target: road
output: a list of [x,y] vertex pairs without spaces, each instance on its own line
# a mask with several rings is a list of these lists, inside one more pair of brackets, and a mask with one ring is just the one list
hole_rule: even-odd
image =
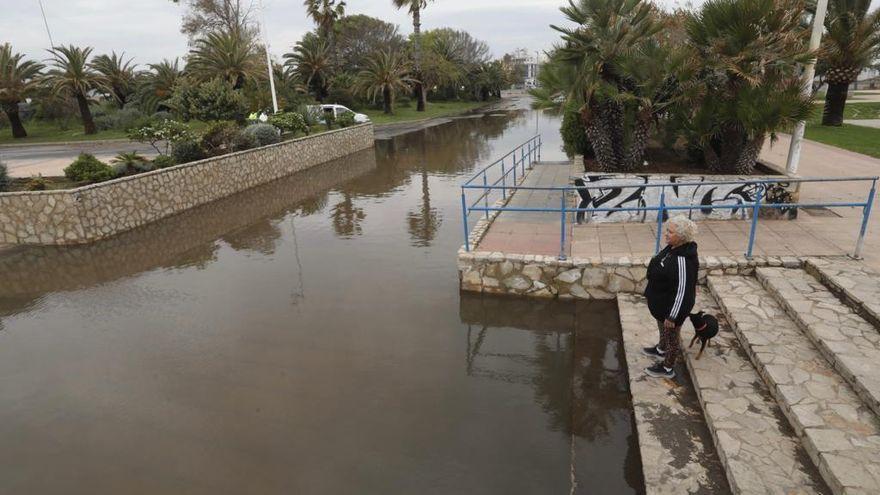
[[79,154],[84,152],[93,154],[102,161],[108,162],[119,153],[135,151],[146,157],[152,157],[157,155],[156,151],[147,144],[129,142],[121,141],[90,142],[61,144],[37,144],[26,146],[0,147],[0,161],[6,163],[10,177],[31,177],[39,174],[45,176],[56,176],[63,175],[63,169],[71,163]]

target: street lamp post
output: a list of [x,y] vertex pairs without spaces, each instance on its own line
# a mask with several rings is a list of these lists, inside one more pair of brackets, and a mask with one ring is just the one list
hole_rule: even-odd
[[279,111],[274,79],[273,69],[269,49],[268,34],[265,25],[265,13],[262,0],[260,0],[261,26],[267,64],[270,87],[273,105],[273,113],[277,113]]
[[[802,142],[804,136],[806,121],[798,121],[791,137],[789,153],[787,157],[786,170],[788,174],[792,175],[797,173],[799,162]],[[828,0],[818,0],[816,11],[814,17],[809,47],[810,51],[814,51],[819,48],[821,40],[827,8]],[[815,74],[815,57],[806,65],[804,75],[804,94],[812,96],[812,85]]]

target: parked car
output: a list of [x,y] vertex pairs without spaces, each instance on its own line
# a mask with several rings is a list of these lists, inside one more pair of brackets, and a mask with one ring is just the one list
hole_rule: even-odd
[[356,123],[365,123],[371,121],[367,115],[361,113],[357,113],[342,105],[334,104],[325,104],[321,105],[311,105],[307,106],[308,111],[317,119],[319,120],[323,118],[323,114],[331,111],[337,120],[342,115],[348,113],[354,114],[354,119]]

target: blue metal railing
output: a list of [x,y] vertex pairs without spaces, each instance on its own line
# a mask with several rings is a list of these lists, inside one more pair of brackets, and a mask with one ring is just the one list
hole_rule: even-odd
[[[491,211],[499,212],[508,211],[543,213],[558,213],[560,217],[560,259],[565,259],[566,213],[618,212],[657,212],[657,234],[655,240],[655,253],[660,251],[663,224],[668,212],[713,209],[733,209],[740,210],[751,209],[752,215],[746,258],[752,258],[761,208],[780,209],[803,208],[862,208],[862,217],[860,229],[853,257],[860,258],[877,187],[878,176],[821,178],[794,178],[784,177],[768,179],[703,181],[697,182],[674,182],[627,184],[616,184],[612,187],[627,188],[660,188],[659,202],[658,206],[624,207],[566,208],[566,193],[581,190],[608,189],[610,185],[556,186],[518,186],[515,174],[512,185],[508,185],[505,177],[519,166],[521,170],[520,181],[524,175],[527,161],[529,169],[533,162],[540,159],[541,138],[539,134],[478,172],[461,186],[462,215],[466,250],[471,251],[469,235],[468,216],[473,211],[484,212],[487,219]],[[765,203],[767,187],[775,184],[784,185],[799,183],[826,183],[831,182],[870,182],[871,186],[865,202],[791,203]],[[731,184],[755,186],[756,194],[753,201],[727,205],[666,205],[665,196],[667,187],[732,185]],[[507,199],[508,193],[521,190],[560,192],[560,208],[511,207],[507,206],[489,206],[488,198],[493,191],[501,191],[501,199]],[[473,204],[468,203],[467,193],[470,189],[483,191]],[[500,165],[500,177],[490,184],[488,177],[489,172]],[[511,169],[505,167],[504,160],[512,155],[514,159]],[[521,153],[519,163],[515,160],[517,152]],[[482,178],[482,184],[473,184],[478,178]]]

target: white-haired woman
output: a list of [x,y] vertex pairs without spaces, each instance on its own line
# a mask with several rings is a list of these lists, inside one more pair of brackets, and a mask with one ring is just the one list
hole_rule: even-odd
[[697,275],[699,267],[696,242],[693,241],[697,231],[696,224],[684,216],[677,216],[670,219],[667,223],[665,238],[667,246],[651,259],[647,272],[648,283],[645,293],[651,314],[657,321],[660,337],[658,345],[642,349],[644,353],[663,360],[646,369],[646,373],[655,377],[673,378],[675,375],[674,366],[680,354],[680,346],[679,335],[681,326],[689,315],[695,302]]

